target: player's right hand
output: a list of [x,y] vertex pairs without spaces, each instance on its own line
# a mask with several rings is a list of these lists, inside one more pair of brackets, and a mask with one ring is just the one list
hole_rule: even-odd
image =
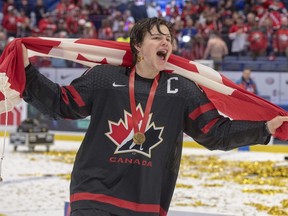
[[26,67],[31,63],[29,61],[27,47],[26,49],[25,45],[22,44],[22,53],[23,57],[24,67]]

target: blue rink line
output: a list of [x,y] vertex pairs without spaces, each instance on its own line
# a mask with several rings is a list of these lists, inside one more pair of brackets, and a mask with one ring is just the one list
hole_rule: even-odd
[[245,147],[240,147],[239,146],[238,151],[250,151],[250,146],[243,146]]
[[286,144],[270,144],[266,145],[254,145],[242,147],[238,148],[238,151],[243,151],[260,152],[279,153],[287,153],[288,155],[288,145]]

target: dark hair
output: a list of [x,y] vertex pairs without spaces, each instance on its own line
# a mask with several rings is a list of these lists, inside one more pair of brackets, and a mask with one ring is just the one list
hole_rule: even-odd
[[[173,40],[173,32],[172,28],[173,24],[162,19],[155,17],[151,18],[147,18],[140,20],[137,22],[135,24],[132,28],[130,34],[130,45],[132,53],[133,59],[133,65],[135,65],[136,64],[138,51],[135,47],[135,45],[140,44],[142,43],[147,32],[151,34],[151,31],[154,26],[156,26],[159,33],[163,34],[165,33],[161,32],[160,27],[161,25],[165,25],[168,29],[172,38],[170,39]],[[171,40],[171,43],[174,42],[172,41]]]

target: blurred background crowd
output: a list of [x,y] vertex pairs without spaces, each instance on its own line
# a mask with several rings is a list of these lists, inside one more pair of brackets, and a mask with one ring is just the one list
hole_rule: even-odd
[[[33,36],[67,38],[93,38],[129,42],[129,32],[135,22],[143,18],[156,16],[161,17],[173,23],[175,37],[173,49],[174,54],[193,60],[200,59],[212,59],[216,70],[221,69],[221,62],[225,56],[250,56],[255,60],[262,55],[271,60],[278,56],[288,57],[288,20],[287,16],[288,0],[186,0],[170,1],[156,0],[152,1],[146,0],[102,0],[38,0],[34,1],[28,0],[2,0],[0,4],[0,52],[2,52],[7,43],[15,38]],[[34,64],[40,67],[78,67],[62,60],[54,60],[42,58],[34,59]]]

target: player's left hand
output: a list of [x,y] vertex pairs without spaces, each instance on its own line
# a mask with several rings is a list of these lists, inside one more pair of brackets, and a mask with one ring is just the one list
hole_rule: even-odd
[[275,134],[275,133],[278,127],[279,128],[284,122],[288,122],[288,116],[277,116],[275,117],[269,121],[267,121],[267,128],[272,135]]

